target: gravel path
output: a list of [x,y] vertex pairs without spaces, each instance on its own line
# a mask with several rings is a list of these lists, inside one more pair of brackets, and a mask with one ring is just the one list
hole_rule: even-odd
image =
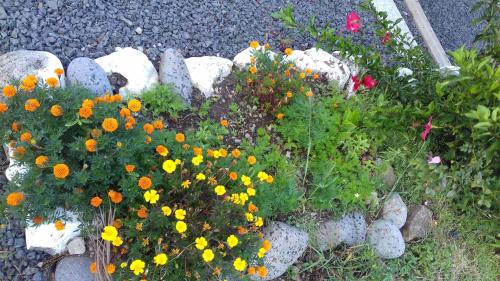
[[[270,14],[290,4],[294,5],[297,17],[302,20],[315,14],[319,19],[332,21],[332,26],[343,27],[347,13],[355,9],[360,0],[345,0],[341,1],[321,0],[308,1],[298,0],[202,0],[192,1],[170,0],[145,0],[141,1],[119,0],[110,1],[100,0],[25,0],[3,0],[0,4],[0,53],[24,48],[50,51],[57,55],[66,66],[70,59],[79,56],[98,57],[111,52],[118,46],[143,47],[144,51],[152,61],[157,62],[161,51],[168,47],[180,48],[185,56],[218,55],[230,58],[248,46],[248,42],[253,39],[278,44],[282,39],[289,38],[295,39],[289,45],[301,49],[312,46],[313,42],[283,29],[280,23],[272,19]],[[2,16],[1,5],[8,16]]]

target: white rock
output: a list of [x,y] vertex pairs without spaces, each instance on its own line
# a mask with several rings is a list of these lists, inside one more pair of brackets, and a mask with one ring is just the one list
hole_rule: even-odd
[[[249,47],[239,53],[234,57],[233,62],[236,67],[240,69],[244,68],[251,63],[251,57],[253,56],[253,52],[256,51],[251,47]],[[268,55],[270,59],[274,59],[275,55],[277,54],[271,51],[268,51]],[[256,49],[259,50],[264,50],[264,46],[260,46]]]
[[[54,222],[40,225],[34,225],[31,222],[25,230],[26,238],[26,246],[28,250],[41,250],[52,255],[59,254],[65,251],[67,243],[72,239],[80,235],[80,231],[79,227],[81,223],[77,219],[75,214],[71,212],[66,212],[66,216],[72,220],[65,221],[65,229],[60,231],[56,230]],[[55,212],[61,213],[62,209],[59,209]]]
[[313,73],[317,73],[325,76],[330,81],[336,81],[341,89],[344,88],[350,77],[351,71],[348,65],[324,50],[315,48],[312,48],[305,51],[298,50],[294,50],[292,54],[285,59],[288,61],[294,61],[296,66],[303,71],[307,68],[311,69]]
[[[8,52],[0,56],[0,88],[16,80],[20,80],[29,75],[35,75],[42,82],[49,78],[58,76],[53,72],[58,68],[63,68],[61,61],[54,55],[48,52],[42,51],[19,50],[19,51]],[[64,88],[65,86],[65,76],[62,74],[60,81],[60,86]]]
[[413,75],[413,71],[411,69],[402,67],[397,69],[398,73],[398,77],[404,77]]
[[207,99],[214,94],[214,84],[221,81],[231,73],[233,62],[227,59],[219,57],[211,56],[206,56],[202,57],[192,57],[185,60],[193,86],[201,91]]
[[105,56],[95,59],[95,62],[109,75],[112,73],[118,73],[125,77],[128,81],[127,85],[119,89],[120,94],[125,97],[128,96],[137,96],[143,91],[153,86],[158,83],[158,74],[154,66],[144,53],[132,48],[129,47],[125,48],[116,48],[117,51]]
[[135,30],[135,32],[139,35],[141,35],[143,33],[143,29],[141,27],[137,27]]
[[73,239],[67,244],[67,249],[69,254],[72,255],[79,255],[84,254],[86,250],[85,243],[84,239],[81,237],[77,237]]
[[13,178],[17,175],[21,176],[25,174],[28,170],[27,166],[22,164],[13,157],[13,149],[6,144],[4,146],[4,150],[9,152],[8,153],[9,161],[9,166],[5,171],[5,175],[8,180],[8,181],[12,181]]

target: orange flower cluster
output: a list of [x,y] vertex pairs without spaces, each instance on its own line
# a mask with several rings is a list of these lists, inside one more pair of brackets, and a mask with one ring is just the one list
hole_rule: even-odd
[[20,87],[23,91],[28,92],[32,92],[35,88],[38,82],[38,80],[36,76],[32,75],[29,75],[21,81],[21,83]]
[[40,105],[39,101],[37,99],[31,98],[33,99],[28,99],[25,103],[24,107],[26,111],[33,112],[37,110]]
[[102,123],[102,128],[107,132],[113,132],[118,129],[118,121],[114,118],[105,118]]
[[17,91],[15,87],[11,85],[7,85],[3,88],[2,93],[3,91],[3,96],[8,97],[6,98],[11,98],[15,96]]
[[50,110],[51,115],[55,117],[59,117],[63,115],[63,110],[61,106],[59,105],[53,105]]
[[7,197],[7,199],[6,201],[7,205],[15,207],[16,206],[20,205],[25,199],[25,197],[23,193],[19,192],[12,192],[14,193],[10,193]]
[[70,171],[69,167],[65,164],[56,164],[53,168],[53,173],[56,178],[60,179],[64,179],[68,176]]

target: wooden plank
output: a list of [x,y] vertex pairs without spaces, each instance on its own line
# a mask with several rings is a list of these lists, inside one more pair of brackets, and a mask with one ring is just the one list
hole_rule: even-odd
[[423,38],[425,44],[435,62],[439,65],[440,68],[447,68],[452,66],[445,51],[442,46],[427,18],[418,0],[404,0],[405,3],[414,21],[416,26]]

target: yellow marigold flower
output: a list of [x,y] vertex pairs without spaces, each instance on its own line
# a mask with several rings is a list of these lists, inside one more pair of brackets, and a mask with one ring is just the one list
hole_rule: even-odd
[[252,66],[249,68],[249,72],[253,74],[256,74],[257,73],[257,69],[256,66]]
[[191,163],[192,161],[193,165],[198,166],[203,162],[203,157],[202,155],[198,155],[194,157],[193,156]]
[[114,118],[105,118],[102,123],[102,128],[103,126],[104,131],[109,132],[114,132],[118,127],[118,121]]
[[110,226],[105,226],[103,231],[101,234],[101,238],[106,241],[112,241],[118,236],[118,232],[117,229],[113,226],[112,226],[108,225]]
[[247,262],[244,260],[238,257],[238,259],[237,257],[233,263],[233,267],[234,265],[235,270],[242,272],[246,269],[247,265]]
[[260,248],[257,255],[259,257],[257,258],[262,258],[264,257],[266,252],[268,252],[264,249],[266,248]]
[[255,41],[251,41],[250,43],[250,47],[254,49],[256,49],[260,46],[259,42],[254,40]]
[[191,181],[189,180],[185,180],[181,183],[181,187],[186,188],[186,189],[189,188],[189,187],[191,183]]
[[247,202],[245,201],[248,201],[249,197],[247,193],[242,192],[242,193],[239,194],[239,199],[240,197],[241,203],[239,204],[243,205]]
[[288,56],[292,55],[293,51],[291,48],[286,48],[284,51],[284,53]]
[[256,190],[253,188],[249,187],[248,189],[247,187],[247,194],[250,196],[255,196],[256,194]]
[[167,156],[169,152],[168,148],[162,145],[158,145],[156,148],[156,152],[162,156]]
[[225,194],[226,193],[226,189],[225,187],[221,185],[217,185],[214,189],[215,193],[219,196],[221,196]]
[[231,153],[232,157],[235,158],[239,158],[241,154],[241,153],[239,149],[234,149]]
[[227,151],[226,149],[222,148],[221,148],[218,150],[222,158],[223,156],[224,158],[227,157],[228,152]]
[[249,156],[247,159],[248,164],[253,165],[256,163],[256,157],[254,156]]
[[252,185],[251,184],[251,178],[245,175],[242,175],[241,178],[242,183],[246,186]]
[[220,158],[222,155],[222,153],[218,150],[214,150],[213,153],[213,157],[216,159]]
[[232,248],[238,245],[239,241],[237,237],[235,235],[232,235],[228,236],[226,241],[230,249],[231,248]]
[[141,106],[141,102],[136,99],[133,99],[128,102],[128,110],[129,108],[132,112],[136,112],[140,111],[142,104]]
[[175,137],[175,140],[180,143],[181,143],[185,141],[185,135],[182,133],[177,133]]
[[8,97],[6,98],[11,98],[15,96],[17,92],[16,88],[12,85],[7,85],[3,88],[2,93],[3,91],[3,96]]
[[112,240],[112,245],[117,246],[117,247],[122,245],[123,243],[123,241],[121,237],[117,236],[116,238]]
[[171,208],[167,206],[163,206],[161,209],[163,213],[163,215],[168,216],[170,216],[172,212],[172,209]]
[[122,269],[127,267],[127,263],[126,262],[122,262],[120,265],[120,269],[121,267]]
[[59,81],[58,78],[51,77],[46,80],[46,84],[51,88],[55,88],[59,85]]
[[28,99],[25,103],[24,107],[26,111],[33,112],[37,110],[40,105],[39,101],[36,99]]
[[299,75],[301,79],[305,79],[306,75],[304,72],[300,72],[300,74]]
[[169,159],[169,160],[164,161],[162,166],[163,170],[170,174],[174,172],[176,169],[177,163],[173,161]]
[[47,156],[42,155],[38,156],[35,160],[35,164],[39,167],[40,167],[40,168],[44,166],[48,161],[49,160]]
[[55,74],[59,76],[60,76],[64,74],[64,70],[61,68],[56,68],[54,71]]
[[182,234],[183,233],[187,230],[187,224],[185,222],[181,221],[177,221],[176,226],[176,230],[180,233]]
[[312,91],[313,90],[308,90],[305,95],[307,96],[305,97],[312,97],[314,95]]
[[184,220],[186,215],[186,211],[183,209],[178,209],[175,211],[175,215],[176,219],[180,220]]
[[63,115],[63,110],[61,106],[59,105],[53,105],[50,110],[51,115],[55,117],[59,117]]
[[152,189],[153,190],[149,190],[144,193],[144,197],[145,201],[151,204],[155,204],[159,199],[160,196],[159,195],[157,191]]
[[138,276],[139,275],[143,273],[144,273],[145,263],[144,261],[137,259],[138,260],[134,260],[130,265],[130,270],[133,271],[134,274]]
[[59,179],[63,179],[67,177],[69,174],[70,170],[68,166],[64,164],[60,163],[62,164],[56,164],[53,168],[53,173],[55,177]]
[[249,212],[245,213],[245,216],[248,222],[253,222],[254,218],[254,217],[252,213],[247,213]]
[[89,99],[85,99],[82,103],[82,107],[84,107],[92,109],[94,107],[94,103],[93,101]]
[[215,256],[212,250],[210,249],[205,249],[202,254],[202,257],[205,262],[207,262],[207,263],[212,261],[213,260]]
[[268,43],[267,42],[264,46],[265,49],[268,50],[271,48],[270,44]]
[[260,171],[259,173],[258,171],[257,177],[258,177],[260,181],[266,181],[268,177],[268,174],[262,171]]
[[160,253],[154,257],[154,264],[155,262],[156,266],[165,265],[167,263],[168,259],[167,255],[164,253]]
[[255,221],[255,226],[259,227],[263,226],[264,222],[262,217],[258,217]]
[[208,245],[208,241],[203,237],[199,237],[195,239],[195,247],[199,250],[201,250],[205,249]]
[[206,179],[206,176],[202,173],[200,173],[196,175],[196,180],[202,181]]
[[10,193],[7,197],[6,202],[8,206],[12,206],[14,207],[20,205],[20,203],[24,201],[25,199],[25,197],[23,193],[19,192],[12,192],[14,193]]

